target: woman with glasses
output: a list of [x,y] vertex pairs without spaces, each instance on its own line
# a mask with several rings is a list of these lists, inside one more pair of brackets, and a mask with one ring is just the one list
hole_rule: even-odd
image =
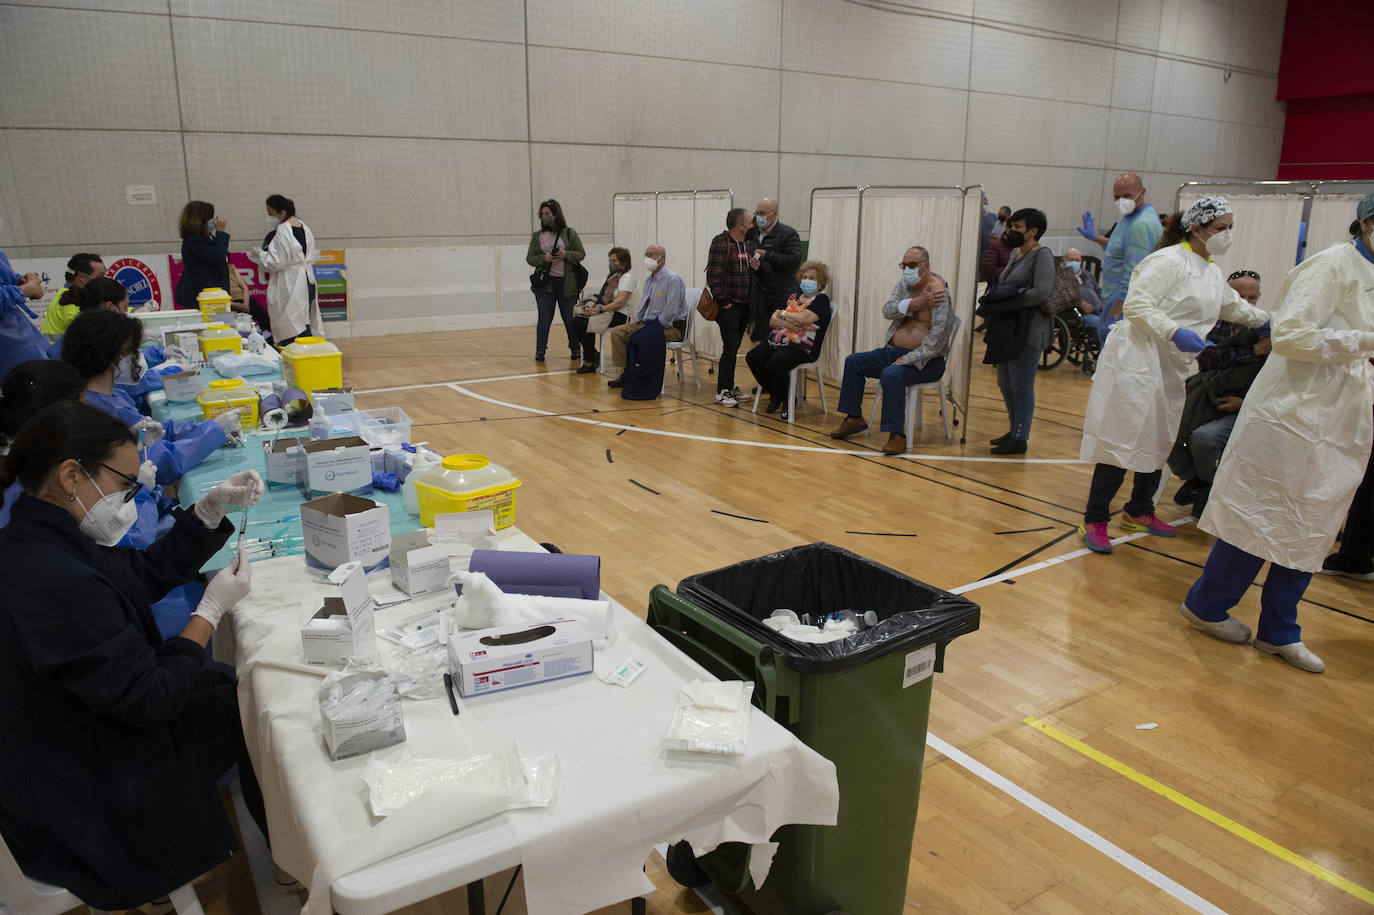
[[229,433],[242,434],[238,412],[229,411],[209,420],[194,422],[168,420],[159,422],[143,416],[128,393],[119,388],[119,384],[136,385],[142,378],[142,362],[137,350],[142,340],[142,324],[128,315],[98,310],[83,313],[72,323],[64,337],[62,358],[80,372],[86,383],[86,402],[119,419],[142,436],[148,462],[154,466],[143,471],[150,486],[154,479],[164,485],[174,482],[225,442]]
[[171,589],[192,580],[234,532],[225,508],[248,508],[262,496],[262,482],[252,470],[231,477],[189,510],[179,510],[171,531],[146,551],[114,546],[133,521],[133,497],[139,489],[137,439],[123,422],[80,402],[62,401],[45,407],[18,432],[0,466],[0,487],[18,481],[22,489],[0,538],[0,568],[7,594],[0,606],[0,762],[0,830],[25,875],[68,889],[91,906],[109,910],[133,908],[164,896],[225,860],[236,846],[215,782],[236,764],[250,811],[263,827],[261,796],[244,747],[233,680],[204,668],[207,644],[221,617],[251,591],[251,573],[243,555],[211,580],[195,612],[179,635],[162,640],[149,605]]
[[576,231],[567,225],[561,206],[557,200],[551,198],[542,202],[539,208],[540,227],[532,233],[527,253],[527,263],[536,270],[531,279],[531,289],[535,296],[538,314],[537,320],[535,362],[542,363],[545,359],[545,352],[555,310],[560,314],[567,334],[571,360],[576,363],[582,359],[582,343],[575,330],[573,310],[587,274],[581,263],[585,256],[584,247]]

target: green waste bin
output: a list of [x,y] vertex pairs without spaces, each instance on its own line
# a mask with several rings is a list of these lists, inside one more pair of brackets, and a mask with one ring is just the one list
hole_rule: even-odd
[[[660,584],[651,591],[647,619],[650,626],[719,678],[755,681],[754,703],[812,748],[835,763],[840,793],[838,824],[832,827],[792,825],[781,828],[773,838],[780,846],[763,889],[753,887],[748,876],[748,846],[730,843],[696,860],[706,877],[728,893],[741,894],[757,911],[812,915],[841,911],[865,915],[903,912],[926,739],[933,673],[942,670],[947,642],[978,627],[978,605],[831,544],[815,543],[683,579],[676,594]],[[819,616],[841,610],[876,611],[877,624],[841,641],[819,644],[793,642],[761,623],[777,608]]]

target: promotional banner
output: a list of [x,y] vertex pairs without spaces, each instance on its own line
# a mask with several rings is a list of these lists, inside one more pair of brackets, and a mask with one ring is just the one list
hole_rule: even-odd
[[[347,321],[347,287],[345,254],[343,250],[323,250],[319,251],[320,259],[314,266],[318,300],[324,321]],[[230,252],[229,257],[230,266],[238,271],[249,291],[249,296],[265,307],[267,303],[266,289],[271,275],[242,252]],[[167,294],[168,308],[172,308],[170,290],[178,282],[183,271],[180,254],[167,256],[170,281]]]
[[[110,256],[105,259],[107,276],[120,282],[129,293],[131,307],[144,307],[148,310],[169,310],[173,307],[167,255]],[[30,272],[38,273],[43,279],[44,294],[41,299],[28,302],[28,307],[39,315],[38,324],[42,324],[42,317],[60,289],[65,286],[66,258],[20,258],[12,261],[12,266],[21,276]]]

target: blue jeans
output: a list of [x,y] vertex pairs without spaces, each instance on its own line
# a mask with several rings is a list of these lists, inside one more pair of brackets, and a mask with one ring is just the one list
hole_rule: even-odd
[[1049,341],[1050,320],[1042,316],[1036,316],[1030,330],[1026,347],[1014,360],[997,365],[997,379],[1009,417],[1011,438],[1020,441],[1028,440],[1035,404],[1034,385],[1039,362],[1043,352]]
[[1223,452],[1237,420],[1238,413],[1231,413],[1197,427],[1191,434],[1188,441],[1188,451],[1194,464],[1195,478],[1210,485],[1213,480]]
[[[577,295],[557,296],[551,291],[535,292],[538,315],[536,334],[536,355],[541,356],[545,354],[548,338],[556,306],[567,334],[571,354],[575,357],[580,355],[581,345],[573,327],[573,308],[577,300]],[[563,279],[555,276],[554,281],[561,284]]]
[[[1202,574],[1189,590],[1185,603],[1189,610],[1202,620],[1216,622],[1224,620],[1229,610],[1236,606],[1263,565],[1264,560],[1243,551],[1219,539],[1209,555]],[[1271,563],[1261,594],[1261,610],[1256,631],[1256,639],[1277,646],[1301,641],[1300,628],[1296,622],[1297,604],[1311,581],[1312,573],[1302,572]]]
[[923,369],[907,365],[894,365],[895,360],[911,352],[897,347],[888,346],[871,351],[852,354],[845,360],[838,411],[851,417],[861,417],[865,378],[879,378],[882,394],[881,431],[904,434],[906,391],[907,385],[937,381],[943,376],[946,361],[943,356],[932,358]]

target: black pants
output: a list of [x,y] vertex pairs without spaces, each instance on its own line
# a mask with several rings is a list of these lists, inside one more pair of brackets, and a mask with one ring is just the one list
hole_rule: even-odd
[[814,360],[814,355],[809,349],[797,344],[790,344],[780,347],[773,347],[768,341],[756,345],[746,354],[746,362],[758,383],[774,400],[785,401],[788,393],[790,371],[797,366]]
[[236,685],[232,677],[220,671],[206,668],[200,672],[182,717],[190,729],[197,758],[204,772],[217,780],[237,764],[242,795],[247,809],[264,836],[268,835],[263,796],[246,749],[239,712]]
[[1339,550],[1335,555],[1345,562],[1361,568],[1368,566],[1374,558],[1374,457],[1370,459],[1364,478],[1355,493],[1347,516]]
[[718,311],[716,320],[722,340],[722,348],[719,359],[717,391],[731,390],[735,385],[735,375],[737,355],[749,315],[747,305],[743,303],[734,303],[729,308],[723,307]]
[[[588,318],[584,316],[573,316],[570,325],[574,334],[581,343],[582,362],[590,364],[598,364],[599,356],[596,346],[597,335],[587,331]],[[613,328],[626,323],[627,319],[622,309],[614,312],[609,326]]]
[[[1095,468],[1091,484],[1087,509],[1084,515],[1085,522],[1090,523],[1108,522],[1111,516],[1110,505],[1125,478],[1126,470],[1109,464],[1098,463]],[[1135,472],[1131,497],[1124,510],[1135,517],[1154,512],[1154,495],[1159,485],[1163,469],[1147,473]]]
[[785,302],[762,301],[758,296],[752,296],[749,305],[749,312],[750,322],[749,335],[754,342],[760,342],[765,341],[770,331],[769,322],[773,311],[784,306]]

